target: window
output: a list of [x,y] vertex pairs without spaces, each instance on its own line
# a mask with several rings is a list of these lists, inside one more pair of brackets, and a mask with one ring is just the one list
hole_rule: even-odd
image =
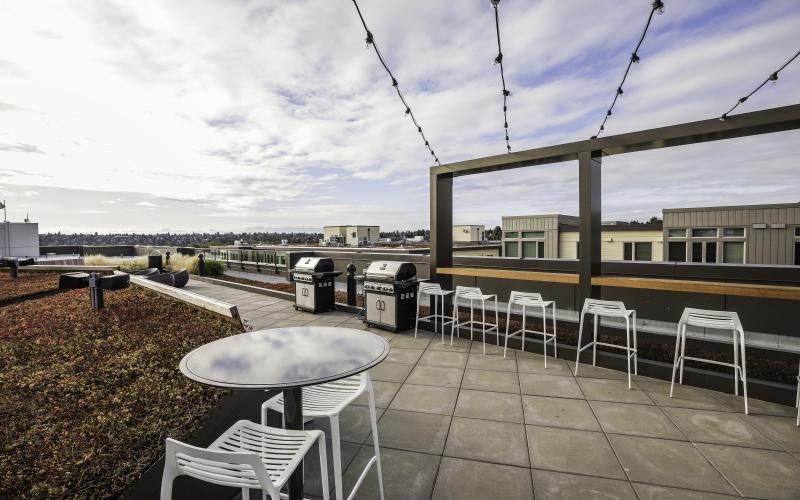
[[795,265],[800,265],[800,240],[796,241],[795,240],[794,253],[794,261]]
[[668,237],[671,238],[685,238],[686,236],[686,231],[688,231],[684,228],[680,228],[682,229],[668,229]]
[[672,262],[686,262],[686,242],[668,242],[668,260]]
[[518,238],[518,232],[509,232],[505,233],[505,235],[506,238]]
[[713,238],[717,237],[717,228],[693,228],[692,231],[692,237],[697,238]]
[[519,257],[518,243],[515,241],[511,242],[505,242],[504,253],[504,257]]
[[576,242],[576,259],[580,259],[580,241]]
[[800,226],[796,226],[794,230],[795,237],[800,237]]
[[724,263],[731,263],[744,264],[744,242],[727,242],[723,242],[723,255],[722,255]]
[[544,241],[522,241],[522,254],[523,258],[544,258]]
[[703,263],[716,263],[716,250],[717,246],[716,242],[710,241],[706,242],[692,242],[692,262]]
[[544,237],[544,231],[530,231],[528,232],[522,232],[522,238],[530,238],[543,239]]
[[624,260],[635,261],[652,261],[652,242],[625,242],[623,245],[623,256]]
[[744,237],[744,228],[724,228],[723,231],[723,236],[726,237]]

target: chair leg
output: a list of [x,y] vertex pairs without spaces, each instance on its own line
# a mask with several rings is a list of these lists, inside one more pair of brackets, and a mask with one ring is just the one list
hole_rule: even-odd
[[495,319],[495,325],[496,341],[496,345],[499,349],[499,320],[498,305],[496,297],[494,301]]
[[676,339],[674,359],[671,381],[670,392],[670,398],[673,397],[675,378],[676,373],[679,360],[679,352],[681,340],[681,329],[686,327],[684,326],[680,326],[676,334]]
[[681,340],[681,345],[680,364],[679,371],[680,369],[679,378],[679,384],[683,385],[683,379],[685,360],[685,349],[687,341],[686,330],[686,325],[684,325]]
[[579,327],[579,331],[577,343],[577,348],[575,370],[575,376],[577,376],[580,362],[581,345],[582,339],[582,334],[584,322],[585,314],[582,312],[580,316]]
[[738,335],[738,331],[734,329],[733,334],[734,362],[734,373],[735,389],[734,394],[738,396],[739,394],[739,366],[738,343],[739,342]]
[[438,325],[438,303],[436,295],[431,295],[429,301],[433,301],[434,311],[433,321],[434,323],[434,333],[437,333]]
[[626,315],[626,353],[627,367],[628,385],[629,391],[632,387],[631,374],[631,359],[630,336],[630,320]]
[[380,453],[378,434],[377,420],[374,393],[372,383],[368,373],[367,385],[370,413],[370,419],[373,439],[373,443],[376,460],[376,469],[379,485],[380,499],[384,500],[384,491],[382,473],[382,469]]
[[[162,479],[160,495],[160,500],[171,500],[172,496],[172,489],[174,480],[177,475],[174,465],[167,463],[171,461],[167,460],[165,463]],[[174,462],[173,458],[172,462]]]
[[482,322],[481,320],[482,328],[482,333],[483,351],[484,356],[486,353],[486,341],[485,336],[486,332],[486,328],[485,305],[485,301],[482,300],[481,304]]
[[525,343],[525,339],[527,324],[527,314],[526,307],[524,304],[522,307],[522,320],[521,343],[521,351],[524,351]]
[[[470,339],[472,342],[473,338],[474,316],[474,309],[473,302],[474,301],[470,300]],[[485,345],[484,348],[485,350]]]
[[457,299],[458,298],[454,297],[453,306],[453,312],[451,326],[451,335],[450,344],[452,347],[453,343],[453,338],[457,322]]
[[633,326],[632,324],[633,332],[633,339],[634,353],[633,357],[634,361],[634,375],[638,375],[638,346],[637,337],[638,337],[636,321],[636,313],[634,310],[633,317]]
[[[327,454],[324,434],[317,439],[318,443],[320,466],[321,483],[323,494],[323,500],[328,500],[330,499],[327,464]],[[338,483],[342,483],[340,479]],[[337,477],[340,478],[341,474]]]
[[554,302],[552,305],[552,316],[553,338],[553,344],[554,358],[557,358],[557,339],[556,316],[556,306]]
[[547,345],[548,341],[546,329],[547,322],[546,319],[546,311],[545,307],[542,307],[542,324],[543,344],[544,366],[545,370],[547,367]]
[[339,414],[329,416],[331,432],[332,452],[334,475],[335,497],[338,500],[342,500],[346,497],[343,496],[342,474],[341,455],[341,442],[339,420]]
[[744,334],[740,330],[741,354],[741,372],[742,379],[743,389],[745,404],[745,415],[749,414],[748,398],[747,381],[746,363]]
[[599,317],[596,313],[593,317],[593,347],[592,362],[593,366],[596,366],[597,340],[598,332]]
[[420,315],[421,296],[422,294],[418,292],[417,295],[416,315],[414,337],[417,338],[418,326]]
[[510,300],[509,301],[507,311],[506,329],[505,336],[505,340],[503,354],[504,360],[506,357],[506,355],[508,340],[510,326],[511,316],[512,304]]

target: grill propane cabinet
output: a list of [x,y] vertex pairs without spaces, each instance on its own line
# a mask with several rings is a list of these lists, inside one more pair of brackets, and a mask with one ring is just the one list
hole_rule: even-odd
[[416,268],[414,263],[389,261],[377,261],[370,263],[363,275],[364,281],[363,285],[365,302],[365,324],[394,331],[407,329],[413,326],[415,318],[417,287]]
[[342,273],[334,271],[334,265],[333,260],[329,258],[303,257],[297,261],[295,268],[290,271],[291,281],[295,283],[295,309],[301,309],[315,313],[335,310],[335,277]]

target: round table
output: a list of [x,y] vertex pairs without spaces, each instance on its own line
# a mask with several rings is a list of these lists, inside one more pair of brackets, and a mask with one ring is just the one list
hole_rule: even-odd
[[[241,390],[261,390],[278,389],[283,391],[285,404],[284,416],[287,429],[303,429],[302,400],[302,387],[338,380],[363,372],[383,361],[390,351],[388,343],[379,336],[360,330],[332,327],[303,326],[254,331],[223,338],[201,346],[187,354],[180,362],[180,371],[189,378],[204,384]],[[301,462],[289,480],[289,499],[296,500],[303,499],[303,468]]]

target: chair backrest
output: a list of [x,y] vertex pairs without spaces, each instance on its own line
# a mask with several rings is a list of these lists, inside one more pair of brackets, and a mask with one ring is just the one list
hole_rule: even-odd
[[543,300],[542,295],[539,293],[528,292],[512,291],[510,295],[509,302],[511,304],[529,306],[542,306]]
[[735,311],[725,311],[707,310],[691,308],[685,308],[679,322],[679,330],[682,324],[704,328],[731,330],[738,330],[743,333],[742,327],[738,315]]
[[210,483],[239,488],[260,488],[272,496],[278,494],[261,459],[257,453],[248,451],[226,451],[210,450],[186,444],[170,438],[166,438],[165,467],[172,471],[174,476],[185,474]]
[[472,299],[479,299],[483,297],[483,294],[480,288],[476,287],[456,286],[455,296],[459,298]]
[[611,301],[587,298],[584,303],[583,308],[583,313],[592,314],[596,314],[602,316],[621,317],[625,317],[628,312],[623,302],[619,301]]
[[419,284],[418,294],[420,295],[424,294],[439,293],[442,291],[441,286],[437,283],[423,282]]

